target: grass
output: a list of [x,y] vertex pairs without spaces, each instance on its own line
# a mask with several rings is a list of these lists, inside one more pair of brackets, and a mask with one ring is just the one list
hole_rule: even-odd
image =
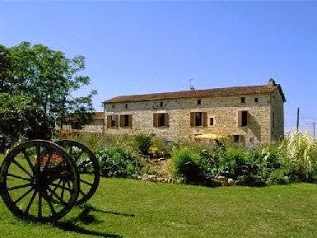
[[0,206],[0,237],[74,237],[78,238],[85,237],[108,237],[112,238],[123,237],[307,237],[316,237],[317,231],[317,186],[312,184],[295,184],[284,186],[273,186],[261,188],[241,187],[230,187],[212,188],[153,183],[126,179],[102,179],[97,192],[84,208],[75,208],[57,224],[37,224],[19,220],[14,217],[1,201]]

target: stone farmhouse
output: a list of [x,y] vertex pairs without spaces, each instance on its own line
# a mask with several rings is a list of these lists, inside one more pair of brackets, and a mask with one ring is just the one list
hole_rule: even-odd
[[193,90],[138,95],[122,96],[118,96],[110,99],[103,102],[104,108],[105,123],[104,134],[137,134],[141,133],[152,134],[171,140],[180,139],[193,139],[198,135],[210,134],[210,133],[228,137],[235,142],[250,144],[268,143],[279,140],[284,137],[284,102],[286,102],[284,94],[280,85],[275,83],[274,79],[270,79],[266,85],[219,88],[200,90],[191,89]]

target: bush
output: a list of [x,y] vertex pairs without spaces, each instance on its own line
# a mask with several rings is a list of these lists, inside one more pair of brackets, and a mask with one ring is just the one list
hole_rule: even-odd
[[199,156],[200,154],[200,164],[202,168],[207,179],[212,179],[218,176],[223,175],[227,175],[228,173],[228,166],[225,160],[225,151],[224,147],[220,146],[214,146],[214,147],[201,150]]
[[186,148],[175,150],[172,156],[173,166],[173,170],[174,176],[178,182],[183,183],[195,185],[214,186],[220,185],[206,175],[202,164],[200,155],[194,150]]
[[[278,158],[277,154],[270,150],[270,148],[267,148],[260,151],[259,149],[250,151],[240,148],[231,148],[226,151],[226,158],[229,174],[229,176],[236,180],[238,185],[257,186],[262,186],[267,185],[271,183],[276,183],[281,180],[285,175],[281,173],[282,169],[279,173],[271,174],[276,170],[282,168]],[[274,178],[271,177],[274,176]]]
[[141,135],[137,135],[135,138],[138,150],[139,150],[141,154],[146,156],[149,155],[149,151],[151,146],[152,146],[153,142],[153,140],[152,142],[153,137],[152,135],[140,134]]
[[100,163],[101,175],[107,177],[119,177],[123,178],[130,177],[135,177],[139,173],[140,169],[139,163],[138,163],[134,154],[129,150],[123,148],[117,147],[110,147],[112,148],[102,149],[96,152],[96,156]]
[[173,162],[173,171],[175,178],[182,182],[189,184],[196,183],[198,179],[200,178],[197,178],[202,176],[202,171],[199,165],[199,154],[197,154],[193,151],[186,148],[184,148],[175,151],[172,156]]

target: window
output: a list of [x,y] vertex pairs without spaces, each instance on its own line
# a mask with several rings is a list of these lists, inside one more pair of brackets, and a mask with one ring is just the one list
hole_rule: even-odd
[[195,115],[195,126],[202,126],[202,112],[196,112]]
[[241,97],[240,99],[241,103],[245,103],[245,97]]
[[233,140],[234,143],[238,143],[239,141],[239,135],[234,135],[232,136]]
[[258,97],[254,98],[254,102],[258,103],[256,102],[258,102],[258,98],[256,98]]
[[239,127],[243,127],[248,125],[248,111],[239,111],[238,114],[238,125]]
[[197,101],[197,105],[201,105],[201,99],[198,99]]
[[209,119],[209,126],[213,126],[214,124],[214,119],[215,118],[211,117]]
[[153,127],[168,127],[169,125],[169,117],[168,113],[153,113]]
[[107,118],[107,127],[110,128],[117,128],[118,126],[118,115],[108,115]]
[[207,113],[205,112],[191,112],[190,115],[190,126],[193,127],[201,127],[199,126],[207,127]]
[[244,135],[233,135],[232,138],[233,142],[236,143],[245,143],[245,139]]
[[163,107],[163,102],[160,102],[160,107]]
[[120,127],[125,128],[131,128],[132,126],[132,115],[120,115]]
[[275,114],[273,110],[272,115],[272,126],[274,129],[275,125]]
[[125,104],[125,109],[128,109],[128,104]]

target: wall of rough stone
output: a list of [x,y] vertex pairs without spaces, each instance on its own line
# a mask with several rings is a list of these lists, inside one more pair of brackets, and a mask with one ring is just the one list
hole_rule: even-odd
[[84,127],[80,130],[82,131],[94,133],[103,133],[104,125],[104,124],[103,120],[93,120],[90,124],[86,125],[84,125]]
[[271,94],[271,114],[270,112],[271,120],[271,141],[277,141],[283,138],[284,136],[284,108],[283,99],[277,89],[275,92]]
[[[262,142],[269,142],[278,138],[284,133],[283,104],[282,100],[278,91],[276,89],[276,93],[263,95],[252,95],[245,96],[245,103],[241,103],[241,97],[202,98],[182,99],[169,99],[153,101],[118,103],[109,103],[105,104],[105,118],[109,115],[132,115],[132,128],[108,128],[105,126],[105,134],[137,134],[141,133],[154,134],[172,139],[182,139],[192,138],[197,134],[213,133],[232,136],[235,135],[243,135],[245,143],[250,144]],[[214,125],[205,127],[190,127],[190,112],[207,112],[207,118],[214,117]],[[163,127],[157,128],[153,127],[153,113],[169,113],[169,127]],[[238,127],[238,113],[242,110],[248,111],[248,125],[244,127]],[[273,110],[274,112],[274,128],[272,127],[273,121]],[[198,100],[201,100],[201,104],[197,104]],[[254,99],[257,98],[257,103]]]

